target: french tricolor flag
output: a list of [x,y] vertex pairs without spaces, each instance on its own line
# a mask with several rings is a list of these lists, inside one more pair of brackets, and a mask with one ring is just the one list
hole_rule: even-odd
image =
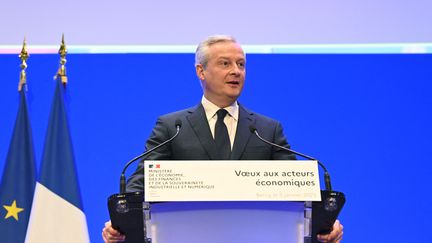
[[82,205],[72,145],[67,116],[64,103],[64,88],[61,82],[57,80],[57,84],[52,105],[45,142],[39,178],[37,181],[34,195],[32,208],[25,242],[32,243],[84,243],[89,242],[89,238],[86,220]]

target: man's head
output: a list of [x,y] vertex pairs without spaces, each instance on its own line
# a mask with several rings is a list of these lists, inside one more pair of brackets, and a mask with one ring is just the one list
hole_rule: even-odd
[[218,35],[216,36],[211,36],[199,44],[196,51],[195,57],[196,73],[201,82],[204,94],[207,99],[221,108],[228,106],[234,102],[240,95],[243,88],[246,73],[245,66],[246,61],[244,53],[241,47],[234,38],[229,36]]

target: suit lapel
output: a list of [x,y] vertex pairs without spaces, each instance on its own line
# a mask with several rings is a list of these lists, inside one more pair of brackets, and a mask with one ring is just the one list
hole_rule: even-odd
[[216,145],[211,133],[207,120],[203,106],[200,104],[191,113],[187,118],[198,139],[208,154],[210,159],[217,159],[217,154]]
[[250,124],[254,123],[254,119],[251,113],[241,106],[239,106],[239,121],[238,121],[236,134],[233,149],[231,155],[231,160],[236,160],[240,159],[241,156],[249,139],[252,134],[249,129]]

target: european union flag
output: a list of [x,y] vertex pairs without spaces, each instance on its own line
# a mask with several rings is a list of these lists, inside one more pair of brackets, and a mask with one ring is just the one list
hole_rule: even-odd
[[38,243],[77,242],[84,243],[89,241],[86,219],[82,206],[78,180],[75,163],[64,98],[64,88],[60,80],[57,80],[55,92],[50,115],[40,170],[40,176],[36,185],[32,210],[26,238],[26,243]]
[[10,243],[20,243],[24,242],[30,214],[35,185],[36,171],[32,134],[29,117],[25,90],[23,87],[20,92],[20,102],[15,124],[6,160],[0,187],[0,241]]

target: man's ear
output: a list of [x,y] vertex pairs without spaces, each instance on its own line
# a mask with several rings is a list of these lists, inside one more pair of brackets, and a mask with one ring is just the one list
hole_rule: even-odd
[[198,77],[200,80],[204,80],[205,78],[204,72],[204,68],[202,64],[197,64],[196,67],[196,73]]

